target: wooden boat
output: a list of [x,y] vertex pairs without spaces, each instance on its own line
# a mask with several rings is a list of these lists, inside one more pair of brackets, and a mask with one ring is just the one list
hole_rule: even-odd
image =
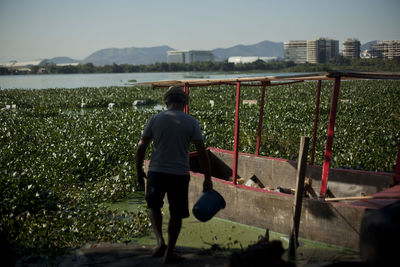
[[[225,209],[220,211],[216,216],[242,223],[269,229],[281,233],[289,233],[292,224],[294,196],[291,191],[296,187],[296,176],[298,163],[294,161],[263,156],[259,155],[265,87],[312,80],[318,81],[318,85],[311,159],[310,164],[306,168],[306,180],[305,195],[302,202],[302,209],[299,232],[299,236],[308,239],[336,245],[353,249],[359,249],[359,232],[361,221],[365,212],[369,209],[377,209],[398,201],[400,197],[400,139],[395,173],[383,173],[346,169],[336,169],[330,168],[336,111],[341,79],[385,79],[400,80],[400,73],[375,73],[342,71],[307,75],[272,77],[253,77],[217,80],[191,80],[151,82],[154,87],[167,87],[173,85],[183,86],[187,94],[191,87],[221,84],[231,84],[236,85],[235,141],[233,151],[229,151],[211,147],[207,149],[211,163],[214,188],[224,197],[227,204]],[[250,83],[252,87],[256,82],[262,87],[257,145],[255,154],[240,153],[238,149],[240,88]],[[334,84],[323,167],[314,165],[316,130],[318,119],[320,89],[322,80],[333,80]],[[192,152],[190,156],[191,179],[189,197],[191,205],[199,198],[202,189],[203,177],[197,158],[197,152]],[[189,105],[184,110],[189,113]]]

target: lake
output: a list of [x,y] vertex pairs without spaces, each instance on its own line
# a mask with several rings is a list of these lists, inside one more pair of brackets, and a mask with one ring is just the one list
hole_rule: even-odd
[[151,73],[110,73],[88,74],[59,74],[15,75],[0,75],[0,89],[36,89],[59,88],[74,88],[87,87],[130,86],[135,83],[128,82],[134,80],[139,83],[145,82],[167,80],[204,79],[217,79],[241,77],[268,76],[279,76],[300,73],[239,73],[227,74],[203,72],[156,72]]

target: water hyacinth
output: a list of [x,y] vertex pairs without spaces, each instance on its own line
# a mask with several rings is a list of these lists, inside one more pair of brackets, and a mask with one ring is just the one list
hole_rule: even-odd
[[[135,100],[151,99],[153,104],[162,104],[162,96],[166,89],[152,89],[148,87],[109,87],[105,88],[54,89],[38,90],[0,90],[0,108],[14,103],[18,109],[0,109],[0,169],[2,200],[0,204],[0,232],[10,246],[22,250],[43,251],[47,252],[69,247],[79,246],[89,241],[99,241],[130,242],[133,238],[149,231],[149,222],[145,210],[132,213],[121,211],[110,211],[104,203],[124,199],[135,190],[135,149],[147,119],[159,111],[151,109],[131,106]],[[340,96],[345,102],[339,102],[334,141],[332,167],[343,167],[392,172],[395,164],[400,125],[400,83],[391,81],[351,81],[342,83]],[[260,155],[291,159],[297,159],[299,136],[303,135],[312,136],[313,129],[316,89],[316,82],[303,83],[267,88],[264,110]],[[233,150],[234,117],[236,92],[235,86],[222,86],[190,88],[190,113],[200,122],[207,146]],[[240,137],[239,148],[240,152],[255,153],[259,106],[259,101],[253,105],[240,104]],[[316,164],[322,164],[332,87],[332,82],[323,82],[316,152]],[[260,100],[262,90],[256,87],[242,87],[241,100]],[[109,103],[115,104],[109,109]]]

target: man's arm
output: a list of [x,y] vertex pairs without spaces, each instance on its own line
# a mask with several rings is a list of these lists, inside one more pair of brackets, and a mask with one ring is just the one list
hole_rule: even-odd
[[146,150],[152,139],[148,137],[142,137],[139,141],[137,149],[135,158],[136,160],[136,173],[137,183],[138,183],[140,187],[144,187],[144,177],[146,177],[146,175],[143,170],[143,164],[146,151]]
[[213,186],[211,178],[211,170],[209,158],[207,153],[204,147],[204,143],[203,140],[194,140],[193,143],[194,143],[199,156],[200,165],[204,172],[204,177],[205,179],[203,183],[203,192],[212,190]]

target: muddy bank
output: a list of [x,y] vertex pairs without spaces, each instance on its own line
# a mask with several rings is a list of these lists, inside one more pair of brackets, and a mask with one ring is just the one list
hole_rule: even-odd
[[[184,259],[180,264],[165,265],[162,258],[152,258],[153,245],[126,244],[106,243],[93,243],[81,248],[72,250],[65,254],[54,259],[50,260],[42,258],[26,258],[18,262],[16,266],[33,266],[37,267],[42,266],[77,267],[90,266],[103,266],[107,267],[126,266],[142,267],[153,266],[188,266],[193,267],[216,266],[224,266],[231,253],[241,251],[237,249],[230,250],[218,248],[210,249],[203,249],[177,246],[177,251]],[[349,252],[316,248],[299,248],[296,264],[296,266],[312,267],[325,266],[331,263],[343,261],[360,262],[359,257]],[[287,261],[287,252],[281,258]],[[267,265],[268,259],[265,259]]]
[[[76,266],[107,266],[111,267],[118,266],[133,266],[137,267],[160,266],[165,266],[163,263],[163,258],[153,258],[152,255],[153,246],[145,245],[129,245],[119,244],[102,243],[98,244],[93,244],[86,248],[79,249],[73,252],[61,262],[58,265],[63,267]],[[176,264],[178,266],[190,266],[194,267],[199,266],[223,266],[228,252],[214,252],[193,248],[181,247],[177,247],[177,251],[184,259],[182,263]],[[174,264],[167,266],[176,266]]]
[[[205,223],[200,222],[192,215],[184,220],[182,230],[177,242],[177,252],[186,259],[179,266],[223,266],[231,253],[240,251],[257,242],[260,236],[264,236],[265,229],[237,223],[215,217]],[[81,248],[71,249],[54,259],[42,257],[34,257],[22,258],[17,262],[17,266],[145,266],[163,266],[163,259],[151,257],[153,248],[156,243],[154,235],[151,231],[148,235],[136,238],[130,244],[112,243],[90,243]],[[335,246],[303,239],[299,239],[300,245],[297,251],[296,266],[323,266],[329,263],[341,261],[354,260],[359,261],[359,256],[357,251],[350,250]],[[112,209],[116,208],[120,209],[135,210],[144,206],[143,195],[135,194],[124,201],[110,205]],[[283,246],[287,250],[288,244],[287,235],[269,231],[270,240],[280,240]],[[167,241],[167,226],[169,217],[168,206],[164,206],[163,211],[164,216],[163,225],[163,232]],[[281,259],[287,260],[286,252]]]

